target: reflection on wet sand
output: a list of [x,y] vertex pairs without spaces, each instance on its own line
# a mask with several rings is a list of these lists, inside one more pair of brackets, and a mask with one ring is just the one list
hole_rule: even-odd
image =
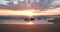
[[57,24],[49,24],[51,25],[45,24],[38,24],[32,25],[28,25],[24,24],[26,25],[20,24],[22,25],[18,24],[0,24],[0,32],[59,32],[60,30],[60,26]]

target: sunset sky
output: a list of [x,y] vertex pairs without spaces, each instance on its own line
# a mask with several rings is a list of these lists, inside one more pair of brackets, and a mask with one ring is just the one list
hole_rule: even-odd
[[[4,15],[5,16],[5,15],[28,15],[28,14],[31,14],[30,12],[32,12],[33,15],[60,15],[60,0],[28,0],[27,2],[26,0],[0,0],[0,16]],[[32,9],[27,11],[23,9]],[[35,11],[37,11],[38,13],[34,13]],[[36,10],[37,8],[38,10]],[[38,11],[38,10],[40,10]]]
[[[24,15],[22,16],[26,15],[24,16],[28,15],[32,15],[31,14],[39,16],[37,15],[60,15],[60,8],[56,8],[58,9],[49,9],[46,11],[41,11],[35,12],[35,10],[26,10],[22,11],[18,10],[17,11],[11,10],[1,10],[0,8],[0,16],[5,15],[3,16],[15,15]],[[36,9],[36,11],[37,11],[37,10]]]

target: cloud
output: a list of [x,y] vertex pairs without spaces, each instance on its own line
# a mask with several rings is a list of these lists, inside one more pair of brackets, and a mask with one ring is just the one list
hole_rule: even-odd
[[60,5],[60,0],[56,0],[51,4],[54,5]]
[[60,7],[60,0],[54,0],[50,5],[52,6],[50,7],[55,7],[56,8]]
[[[23,9],[27,9],[27,4],[26,6],[25,2],[22,2],[25,0],[17,0],[13,1],[13,0],[12,1],[11,3],[10,0],[9,1],[5,0],[0,0],[0,9],[7,9],[14,10],[18,9],[16,10]],[[60,7],[60,0],[41,0],[38,2],[33,2],[31,5],[32,8],[33,6],[33,9],[39,9],[43,10],[53,8],[51,9]],[[13,2],[13,3],[12,4],[12,2]]]
[[0,4],[7,5],[9,4],[6,4],[10,2],[5,0],[0,0]]

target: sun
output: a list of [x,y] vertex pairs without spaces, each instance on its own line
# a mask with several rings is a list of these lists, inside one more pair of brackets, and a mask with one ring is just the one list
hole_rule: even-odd
[[33,12],[29,12],[27,15],[29,16],[33,16]]

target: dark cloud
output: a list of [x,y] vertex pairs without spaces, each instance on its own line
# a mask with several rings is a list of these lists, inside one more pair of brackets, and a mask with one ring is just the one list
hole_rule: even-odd
[[[6,5],[0,3],[0,9],[5,9],[16,10],[20,10],[33,8],[34,9],[39,9],[44,10],[52,8],[56,8],[60,7],[60,2],[59,2],[56,0],[39,0],[41,1],[32,3],[30,7],[27,6],[25,2],[23,2],[16,0],[18,3],[19,4],[13,4],[13,0],[12,2],[10,0],[4,0],[6,1],[10,1],[10,2],[4,4],[8,4]],[[55,5],[55,1],[56,1],[56,3]],[[4,2],[4,1],[3,0],[3,2]],[[57,4],[57,2],[58,2],[58,3]],[[58,4],[59,4],[59,5],[58,6]]]

